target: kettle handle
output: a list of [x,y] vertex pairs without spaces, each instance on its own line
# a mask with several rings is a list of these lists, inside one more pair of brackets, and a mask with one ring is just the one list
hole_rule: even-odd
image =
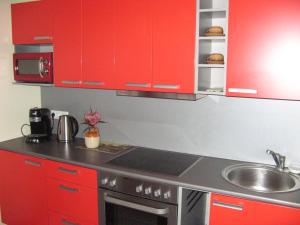
[[79,129],[79,125],[77,119],[76,121],[75,117],[71,116],[70,117],[73,122],[72,123],[73,128],[74,126],[74,131],[72,137],[73,135],[73,139],[77,134]]

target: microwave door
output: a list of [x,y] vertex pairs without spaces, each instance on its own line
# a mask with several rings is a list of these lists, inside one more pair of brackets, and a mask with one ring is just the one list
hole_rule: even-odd
[[17,61],[17,65],[18,75],[25,75],[36,76],[40,76],[40,68],[41,70],[40,64],[40,60],[38,59],[18,59]]

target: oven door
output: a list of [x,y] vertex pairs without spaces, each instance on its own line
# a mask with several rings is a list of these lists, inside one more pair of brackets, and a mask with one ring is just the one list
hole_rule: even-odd
[[100,224],[105,225],[177,225],[177,206],[154,201],[146,199],[118,193],[102,189],[99,189],[99,196]]

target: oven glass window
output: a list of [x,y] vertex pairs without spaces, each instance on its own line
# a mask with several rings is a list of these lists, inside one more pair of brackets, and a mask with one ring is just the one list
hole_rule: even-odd
[[21,74],[35,75],[39,75],[40,71],[39,64],[40,60],[38,59],[20,59],[17,61],[18,69],[18,73]]
[[167,225],[168,223],[167,218],[161,216],[155,215],[132,209],[112,204],[108,203],[106,203],[106,225]]

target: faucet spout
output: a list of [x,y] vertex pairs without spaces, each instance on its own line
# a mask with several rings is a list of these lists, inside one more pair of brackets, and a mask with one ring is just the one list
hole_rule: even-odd
[[280,170],[284,170],[285,168],[285,161],[286,157],[275,152],[271,150],[266,150],[266,153],[271,155],[273,158],[275,162],[276,166],[276,168]]

